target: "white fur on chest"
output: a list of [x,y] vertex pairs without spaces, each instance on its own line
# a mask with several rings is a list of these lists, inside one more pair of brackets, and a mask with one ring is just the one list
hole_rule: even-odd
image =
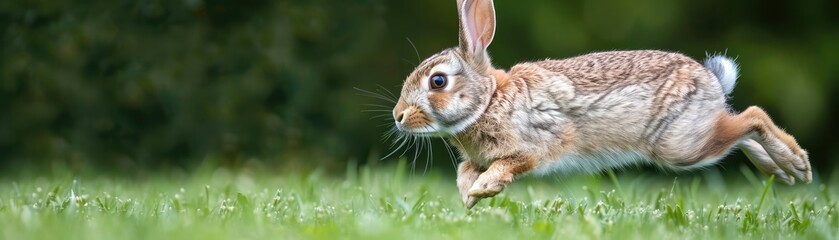
[[593,154],[583,154],[571,153],[562,155],[559,159],[554,159],[544,160],[532,173],[538,175],[545,175],[556,172],[565,173],[577,173],[581,172],[588,173],[594,173],[609,169],[613,169],[631,166],[643,165],[652,163],[649,157],[643,153],[632,151],[603,151]]

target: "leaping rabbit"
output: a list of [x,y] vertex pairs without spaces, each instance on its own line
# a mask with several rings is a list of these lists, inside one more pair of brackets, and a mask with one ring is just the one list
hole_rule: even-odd
[[516,177],[529,173],[545,174],[557,171],[584,171],[593,172],[633,164],[650,163],[677,170],[696,168],[716,163],[735,147],[740,148],[757,168],[788,184],[794,184],[795,178],[808,183],[813,179],[807,153],[801,148],[793,137],[775,125],[761,108],[753,106],[738,114],[732,111],[726,103],[726,95],[732,93],[738,73],[737,63],[724,56],[712,56],[702,64],[682,54],[650,50],[599,52],[561,60],[548,60],[518,64],[505,71],[494,67],[486,50],[494,36],[496,23],[493,0],[458,0],[459,26],[459,46],[442,51],[423,61],[406,79],[393,114],[398,130],[411,134],[445,136],[457,147],[463,158],[458,168],[457,185],[464,202],[469,209],[480,200],[498,194]]

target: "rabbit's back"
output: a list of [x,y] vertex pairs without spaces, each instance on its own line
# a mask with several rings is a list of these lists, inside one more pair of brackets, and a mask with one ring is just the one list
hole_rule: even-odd
[[[646,155],[658,159],[684,159],[688,161],[700,157],[695,154],[696,143],[706,142],[717,115],[725,111],[725,96],[719,82],[713,74],[696,61],[681,54],[658,51],[617,51],[596,53],[560,60],[548,60],[517,65],[509,71],[514,77],[522,80],[526,86],[528,96],[519,109],[528,109],[519,113],[520,121],[526,122],[520,130],[522,139],[543,149],[563,149],[563,153],[590,154]],[[556,142],[563,142],[562,148]]]
[[654,85],[667,82],[693,84],[691,81],[706,81],[713,85],[719,85],[715,78],[707,78],[711,73],[695,60],[682,54],[676,53],[652,50],[640,50],[636,51],[620,51],[598,52],[560,60],[547,60],[532,63],[550,72],[562,74],[574,83],[575,92],[582,95],[597,94],[634,85]]

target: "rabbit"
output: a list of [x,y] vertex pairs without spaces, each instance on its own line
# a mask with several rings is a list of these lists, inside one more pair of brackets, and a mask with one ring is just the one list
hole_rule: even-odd
[[701,64],[683,54],[651,50],[596,52],[566,59],[519,63],[506,71],[492,65],[487,49],[494,37],[496,22],[493,0],[458,0],[459,32],[459,45],[442,51],[424,60],[406,79],[392,113],[398,131],[415,136],[438,136],[446,138],[460,152],[461,160],[457,167],[457,186],[464,204],[470,209],[481,199],[495,196],[517,177],[527,174],[547,174],[555,172],[596,172],[629,165],[650,164],[673,170],[695,169],[715,164],[735,147],[739,148],[758,169],[787,184],[794,184],[796,179],[808,183],[813,179],[807,152],[799,146],[796,139],[777,126],[763,109],[753,106],[740,113],[733,112],[725,101],[735,86],[739,68],[732,59],[721,55],[711,56]]

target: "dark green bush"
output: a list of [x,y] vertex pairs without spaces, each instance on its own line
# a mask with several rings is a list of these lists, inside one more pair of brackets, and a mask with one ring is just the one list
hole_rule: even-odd
[[[384,130],[361,109],[377,100],[361,96],[352,88],[373,89],[381,85],[395,92],[418,59],[407,38],[412,39],[421,58],[456,43],[456,15],[453,1],[317,0],[244,1],[202,0],[166,1],[79,1],[13,0],[0,2],[0,165],[8,169],[24,165],[82,168],[90,166],[121,169],[169,167],[189,169],[207,158],[234,165],[250,159],[282,165],[340,166],[347,160],[365,162],[388,149],[378,138]],[[743,72],[732,102],[737,110],[749,105],[762,105],[813,153],[815,165],[830,165],[826,160],[839,156],[826,125],[838,119],[831,105],[836,103],[839,57],[836,1],[705,1],[697,2],[658,0],[630,1],[544,1],[496,1],[499,21],[498,35],[490,50],[500,68],[523,60],[571,56],[597,50],[651,48],[679,51],[701,59],[707,51],[726,51],[740,60]]]

